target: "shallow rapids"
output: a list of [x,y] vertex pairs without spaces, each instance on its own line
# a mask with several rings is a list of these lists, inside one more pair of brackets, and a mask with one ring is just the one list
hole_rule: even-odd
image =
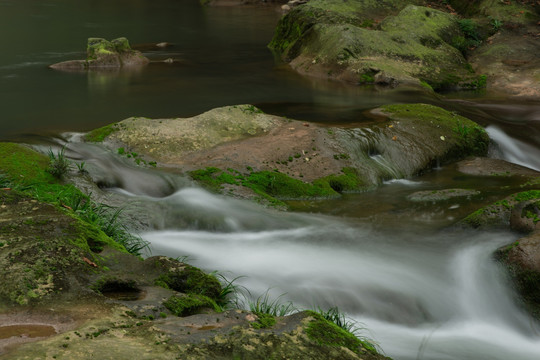
[[[457,230],[426,234],[412,233],[403,228],[387,231],[376,230],[366,223],[352,223],[344,219],[304,214],[283,214],[264,209],[243,209],[240,202],[213,196],[197,189],[184,189],[161,201],[197,211],[204,205],[216,217],[219,213],[224,223],[233,224],[225,231],[211,231],[203,229],[172,229],[143,233],[143,238],[151,243],[152,254],[161,254],[174,257],[188,256],[189,262],[208,270],[219,270],[229,277],[246,276],[238,280],[256,297],[269,290],[274,299],[283,294],[282,301],[292,301],[298,308],[327,308],[335,305],[366,326],[365,336],[374,339],[387,354],[397,359],[502,359],[537,359],[540,352],[539,327],[516,304],[516,299],[503,272],[492,259],[492,253],[498,247],[513,241],[516,235],[508,233],[483,233]],[[204,204],[192,204],[187,193],[203,200]],[[273,222],[282,219],[284,225],[278,226]],[[239,225],[249,219],[250,224]]]

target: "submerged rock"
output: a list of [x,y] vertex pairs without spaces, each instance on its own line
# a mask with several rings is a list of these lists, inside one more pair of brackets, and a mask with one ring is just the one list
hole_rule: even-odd
[[443,190],[423,191],[415,192],[406,197],[407,199],[412,201],[419,202],[433,202],[444,201],[458,197],[471,197],[480,194],[480,192],[475,190],[465,189],[445,189]]
[[89,38],[87,45],[87,58],[84,60],[75,60],[67,61],[51,65],[50,68],[60,70],[99,70],[140,67],[149,63],[149,60],[136,50],[132,50],[127,39],[123,37],[110,41],[100,38]]
[[389,85],[426,82],[436,89],[460,87],[465,88],[480,88],[486,83],[474,73],[459,50],[452,46],[453,37],[462,35],[456,16],[435,9],[413,5],[423,3],[419,1],[377,1],[353,0],[345,2],[338,0],[312,0],[306,4],[294,8],[280,20],[274,37],[269,46],[283,60],[300,73],[312,76],[332,78],[354,83],[375,83]]

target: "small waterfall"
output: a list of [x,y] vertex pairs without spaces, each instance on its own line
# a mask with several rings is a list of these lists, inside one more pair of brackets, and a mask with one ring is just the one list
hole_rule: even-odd
[[486,129],[491,139],[497,144],[498,149],[493,150],[496,152],[491,156],[498,158],[520,165],[539,171],[540,171],[540,151],[538,148],[511,137],[499,128],[495,126],[488,126]]

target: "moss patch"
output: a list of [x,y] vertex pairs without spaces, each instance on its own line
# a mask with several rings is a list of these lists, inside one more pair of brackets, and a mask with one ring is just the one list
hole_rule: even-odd
[[113,123],[97,129],[95,129],[87,133],[84,137],[85,140],[91,142],[103,142],[105,138],[111,134],[119,129],[116,123]]
[[246,187],[253,190],[258,195],[276,205],[285,205],[280,200],[327,198],[338,197],[340,192],[347,192],[358,191],[365,185],[354,168],[343,168],[341,174],[327,176],[316,180],[311,183],[304,182],[277,171],[261,171],[257,172],[251,171],[246,174],[233,169],[222,170],[214,167],[207,168],[189,172],[192,178],[207,188],[211,190],[219,192],[224,184],[228,184]]
[[[418,122],[419,124],[429,122],[431,125],[441,129],[450,130],[456,143],[457,148],[452,151],[456,154],[447,154],[457,158],[462,158],[468,155],[485,156],[489,145],[489,137],[484,129],[474,122],[453,112],[450,112],[436,106],[425,104],[398,104],[394,105],[386,105],[382,107],[383,111],[389,114],[390,119],[409,119]],[[448,141],[451,139],[446,139],[443,141]]]
[[329,321],[325,319],[318,313],[310,311],[309,315],[314,318],[307,324],[306,333],[310,339],[321,345],[324,345],[338,347],[342,346],[347,348],[357,354],[361,355],[367,352],[373,354],[377,354],[377,352],[373,345],[359,339],[354,335],[348,332]]
[[258,320],[252,323],[251,324],[252,327],[256,329],[261,329],[270,328],[275,325],[276,321],[276,319],[273,315],[265,313],[256,313]]
[[187,316],[195,314],[205,309],[212,309],[219,312],[219,308],[213,300],[203,295],[191,294],[187,295],[177,295],[171,296],[168,300],[163,303],[164,306],[177,316]]
[[189,294],[200,294],[212,299],[217,299],[221,292],[221,285],[215,277],[207,274],[195,267],[189,265],[185,265],[182,267],[161,275],[156,279],[155,284],[162,287]]
[[[94,250],[95,252],[107,245],[122,251],[126,251],[121,242],[127,238],[115,238],[118,242],[106,235],[99,225],[111,228],[111,222],[100,223],[101,217],[95,212],[85,214],[82,210],[78,212],[77,207],[90,202],[89,198],[72,185],[63,183],[58,179],[54,177],[47,171],[49,162],[47,157],[21,145],[10,143],[0,143],[0,176],[4,185],[12,188],[23,195],[41,202],[53,204],[75,220],[74,235],[71,242],[85,250]],[[83,220],[85,217],[94,221]]]
[[[531,200],[540,199],[540,190],[532,190],[514,194],[504,199],[477,210],[463,219],[462,223],[476,228],[483,227],[489,227],[494,228],[505,227],[509,225],[511,210],[519,203]],[[524,211],[525,209],[529,209],[525,206]]]

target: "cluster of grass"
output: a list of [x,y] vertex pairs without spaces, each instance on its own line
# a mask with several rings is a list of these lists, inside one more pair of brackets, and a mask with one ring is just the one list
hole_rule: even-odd
[[140,237],[133,234],[128,230],[124,222],[120,218],[123,208],[117,208],[102,204],[96,204],[87,196],[79,192],[63,198],[61,204],[71,208],[75,214],[85,222],[95,225],[100,229],[108,236],[116,242],[124,247],[130,254],[141,255],[142,251],[148,247],[148,243]]
[[[361,335],[366,329],[358,322],[349,318],[336,307],[332,307],[326,311],[322,311],[319,307],[318,311],[306,310],[315,319],[310,322],[306,330],[308,336],[313,340],[323,345],[336,346],[344,346],[356,353],[362,352],[362,348],[373,354],[379,353],[377,347],[372,341]],[[276,317],[282,316],[286,316],[299,311],[291,302],[282,302],[283,294],[273,300],[267,291],[255,300],[249,302],[249,309],[258,316],[258,320],[251,325],[256,329],[271,328],[276,322]]]
[[2,187],[8,187],[40,201],[53,204],[65,209],[69,209],[70,213],[85,222],[94,225],[116,242],[124,247],[128,252],[139,255],[148,244],[139,237],[130,233],[120,219],[121,210],[92,202],[89,197],[85,195],[71,184],[66,184],[61,181],[71,165],[65,157],[63,150],[56,155],[49,151],[49,158],[21,145],[10,143],[0,143],[0,170]]
[[281,301],[283,294],[278,297],[274,299],[271,299],[268,290],[254,301],[249,303],[250,312],[251,311],[257,314],[266,314],[274,316],[285,316],[298,311],[291,302],[285,302],[285,303]]

